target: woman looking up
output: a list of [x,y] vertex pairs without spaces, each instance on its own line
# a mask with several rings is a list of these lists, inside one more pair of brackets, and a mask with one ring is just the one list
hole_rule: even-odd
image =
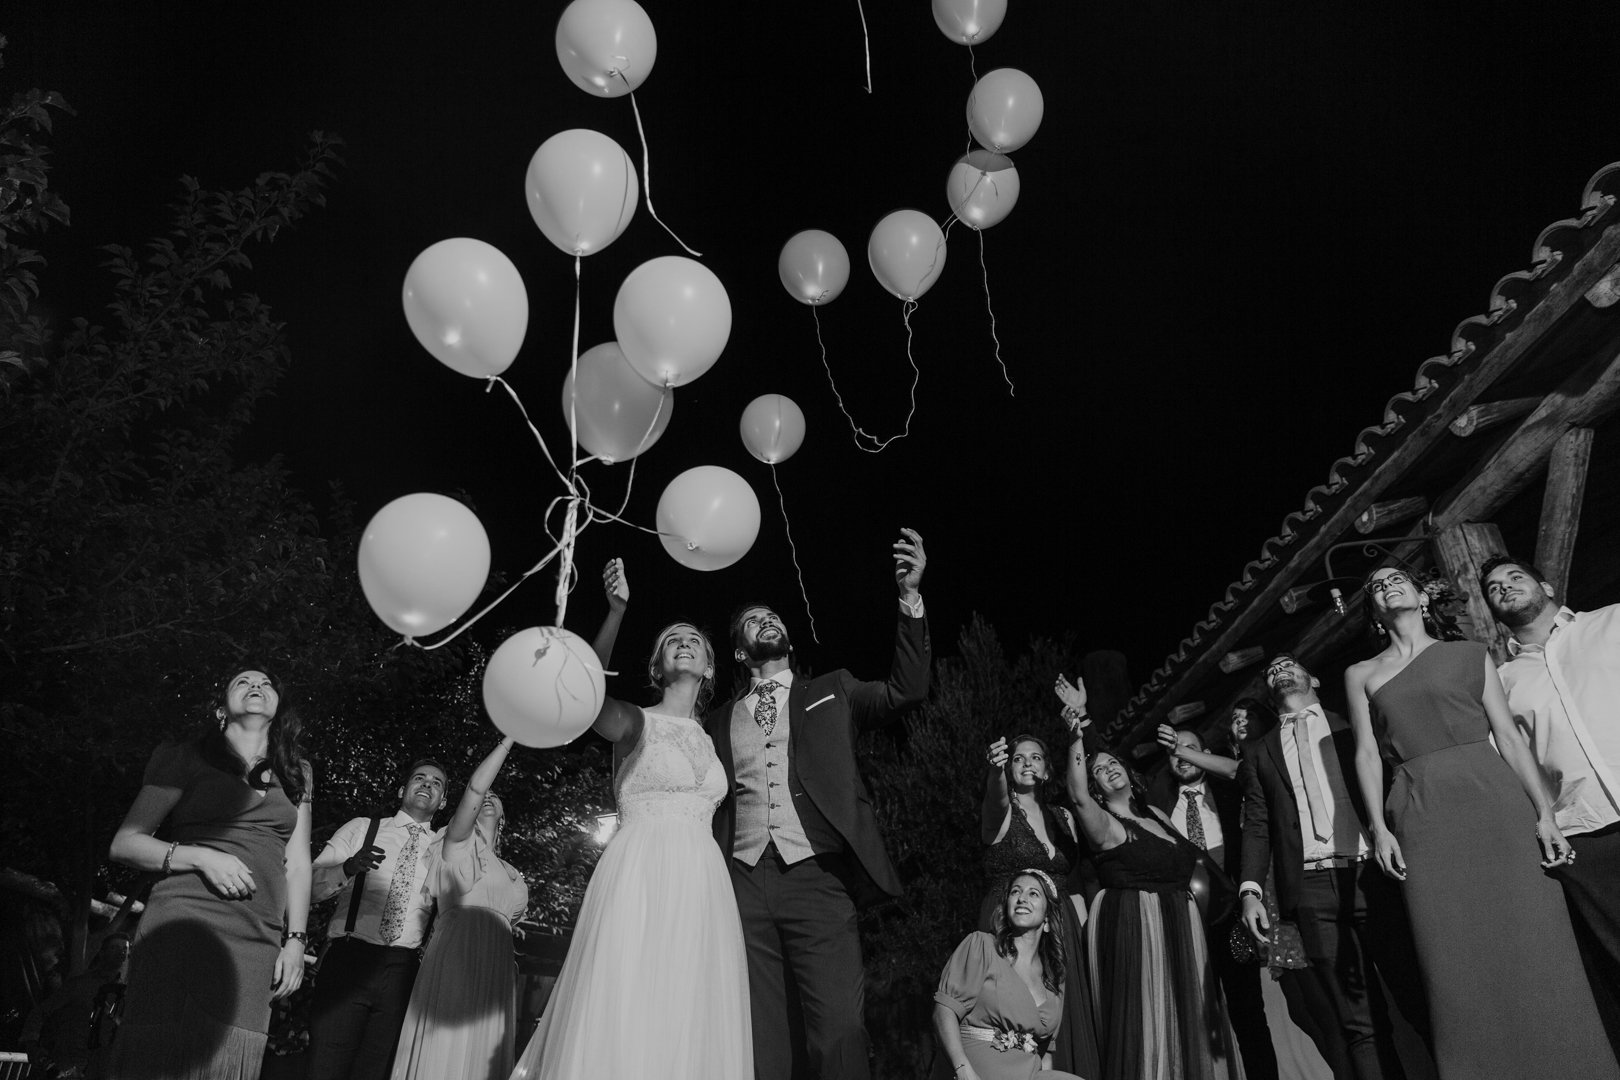
[[[1540,871],[1575,857],[1557,826],[1539,772],[1514,724],[1487,648],[1477,642],[1437,639],[1452,632],[1435,619],[1429,596],[1406,572],[1385,566],[1373,572],[1363,585],[1369,612],[1386,644],[1380,653],[1349,668],[1344,676],[1356,746],[1355,763],[1377,861],[1384,872],[1402,882],[1424,987],[1429,999],[1436,1061],[1443,1080],[1482,1077],[1510,1080],[1553,1075],[1604,1079],[1620,1076],[1582,969],[1560,885]],[[1387,798],[1384,794],[1384,759],[1396,770]]]

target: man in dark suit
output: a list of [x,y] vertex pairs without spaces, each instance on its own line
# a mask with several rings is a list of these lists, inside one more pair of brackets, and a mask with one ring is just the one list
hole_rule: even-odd
[[[1152,788],[1153,803],[1170,818],[1176,829],[1192,843],[1208,852],[1213,862],[1235,882],[1241,878],[1241,791],[1233,780],[1239,767],[1237,761],[1208,753],[1198,733],[1161,724],[1157,734],[1169,758],[1169,767]],[[1240,963],[1233,957],[1228,938],[1233,921],[1229,918],[1208,927],[1207,942],[1211,960],[1225,994],[1234,1033],[1242,1055],[1245,1074],[1250,1080],[1277,1080],[1277,1060],[1266,1018],[1259,966]]]
[[1376,1080],[1406,1076],[1392,1038],[1392,1024],[1380,992],[1380,975],[1409,1023],[1426,1041],[1427,1011],[1414,963],[1409,929],[1398,890],[1371,859],[1364,812],[1353,764],[1354,738],[1346,721],[1324,709],[1318,696],[1319,681],[1291,656],[1281,655],[1271,661],[1264,676],[1279,713],[1280,725],[1259,740],[1245,741],[1239,775],[1244,791],[1240,898],[1242,919],[1255,938],[1264,943],[1270,925],[1261,891],[1268,872],[1272,872],[1280,917],[1297,925],[1310,966],[1293,974],[1299,984],[1291,998],[1309,1014],[1301,1020],[1339,1080]]
[[739,609],[730,623],[734,658],[750,672],[749,690],[709,714],[706,723],[731,788],[714,819],[716,838],[728,858],[747,946],[756,1077],[760,1080],[789,1080],[796,1059],[807,1059],[810,1075],[826,1080],[865,1080],[869,1075],[868,1038],[864,1025],[864,971],[857,928],[857,908],[901,894],[901,886],[878,831],[870,797],[857,766],[855,745],[858,732],[890,721],[926,696],[930,673],[930,645],[919,587],[926,562],[921,537],[907,528],[894,546],[900,622],[888,681],[859,681],[847,669],[809,678],[792,670],[792,642],[779,616],[769,607],[754,604]]

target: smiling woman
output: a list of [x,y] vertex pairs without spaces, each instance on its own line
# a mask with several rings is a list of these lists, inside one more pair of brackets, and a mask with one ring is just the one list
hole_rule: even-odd
[[288,995],[300,985],[310,890],[311,778],[298,746],[299,723],[278,681],[261,670],[249,667],[228,678],[203,734],[192,741],[158,747],[148,764],[141,789],[111,844],[112,859],[159,874],[133,942],[124,1019],[107,1076],[128,1080],[256,1075],[264,1052],[272,1000]]

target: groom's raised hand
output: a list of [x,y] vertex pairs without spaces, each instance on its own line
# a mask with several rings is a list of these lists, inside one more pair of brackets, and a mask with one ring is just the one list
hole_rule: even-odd
[[895,567],[895,579],[902,599],[915,601],[919,594],[920,584],[927,561],[921,536],[910,528],[901,528],[902,538],[893,544]]

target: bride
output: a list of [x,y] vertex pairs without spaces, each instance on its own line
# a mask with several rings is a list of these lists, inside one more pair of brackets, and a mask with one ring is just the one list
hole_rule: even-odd
[[[741,927],[727,868],[711,831],[712,815],[726,793],[725,775],[699,719],[713,688],[714,652],[705,634],[689,623],[676,622],[659,633],[647,670],[661,702],[647,709],[609,698],[592,726],[614,744],[615,791],[621,824],[605,850],[588,886],[568,954],[551,997],[511,1080],[642,1080],[654,1076],[686,1080],[748,1080],[753,1071],[746,961]],[[603,572],[610,613],[595,643],[604,665],[629,596],[621,562],[613,559]]]

